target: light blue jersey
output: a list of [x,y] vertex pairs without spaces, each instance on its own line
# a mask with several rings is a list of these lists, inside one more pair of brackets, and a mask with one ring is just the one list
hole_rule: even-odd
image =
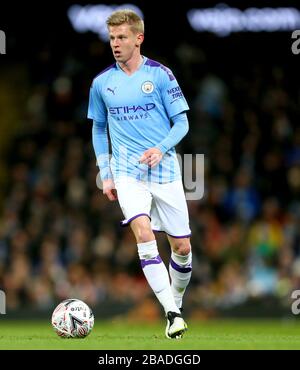
[[[110,165],[114,179],[123,175],[134,177],[138,179],[163,183],[181,179],[181,173],[174,146],[165,152],[163,142],[171,130],[171,119],[177,115],[188,110],[188,105],[175,78],[169,69],[157,62],[144,57],[143,62],[139,69],[129,76],[116,63],[106,69],[95,78],[91,87],[88,114],[88,118],[101,123],[107,123],[112,147],[112,157]],[[157,147],[164,153],[162,161],[156,167],[151,168],[147,165],[137,162],[142,154],[151,147]]]

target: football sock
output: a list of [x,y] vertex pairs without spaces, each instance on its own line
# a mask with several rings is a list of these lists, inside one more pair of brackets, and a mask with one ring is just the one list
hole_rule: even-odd
[[180,313],[173,296],[170,284],[169,275],[166,267],[158,253],[157,245],[156,240],[151,241],[143,243],[137,243],[139,257],[144,274],[149,284],[159,301],[163,307],[166,313],[169,311]]
[[169,267],[169,271],[171,279],[171,287],[172,291],[177,307],[180,308],[182,307],[182,301],[186,288],[189,283],[191,277],[192,271],[192,253],[185,255],[179,255],[172,252]]

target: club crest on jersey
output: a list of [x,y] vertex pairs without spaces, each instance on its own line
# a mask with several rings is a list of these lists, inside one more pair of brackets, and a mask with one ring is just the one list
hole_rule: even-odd
[[153,92],[154,88],[154,86],[152,82],[151,81],[147,81],[143,83],[141,89],[142,87],[142,90],[144,93],[149,94]]

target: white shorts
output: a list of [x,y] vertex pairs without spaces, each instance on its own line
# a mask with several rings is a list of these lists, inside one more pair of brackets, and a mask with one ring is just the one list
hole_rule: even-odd
[[170,236],[179,238],[190,237],[191,233],[189,225],[189,216],[183,186],[181,180],[162,184],[151,182],[139,181],[132,177],[120,177],[115,180],[115,184],[118,196],[119,203],[125,218],[121,223],[122,227],[129,225],[131,221],[140,216],[144,215],[150,218],[153,231],[164,231]]

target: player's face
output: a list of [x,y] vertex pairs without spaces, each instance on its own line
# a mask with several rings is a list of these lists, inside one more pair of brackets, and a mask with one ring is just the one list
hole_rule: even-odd
[[139,51],[139,47],[143,39],[143,34],[137,34],[132,32],[130,25],[124,24],[122,25],[109,27],[110,44],[112,49],[113,54],[116,61],[121,63],[125,63],[129,60]]

